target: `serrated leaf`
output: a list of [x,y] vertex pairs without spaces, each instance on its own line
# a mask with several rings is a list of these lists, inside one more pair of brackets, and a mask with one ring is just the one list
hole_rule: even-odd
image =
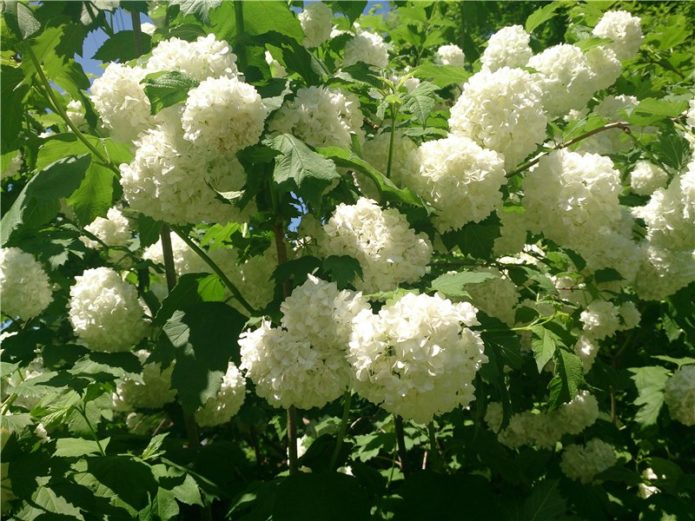
[[334,183],[340,176],[337,171],[335,163],[310,149],[304,142],[289,134],[282,134],[269,140],[267,144],[280,153],[275,158],[275,167],[273,173],[273,178],[276,184],[285,190],[294,192],[315,208],[320,208],[322,196],[328,187]]
[[570,401],[576,396],[579,387],[584,381],[583,366],[582,362],[577,355],[563,349],[557,349],[555,357],[555,375],[548,384],[549,396],[548,404],[550,410],[554,410],[562,404]]
[[494,213],[479,223],[469,223],[465,225],[460,229],[445,233],[442,237],[444,243],[449,249],[458,246],[462,253],[471,255],[478,258],[489,258],[492,253],[495,241],[500,235],[501,226],[498,215]]
[[525,27],[526,32],[531,33],[541,25],[556,16],[556,11],[562,4],[559,2],[553,2],[547,4],[533,12],[526,20]]
[[87,170],[85,176],[77,190],[68,198],[67,202],[73,209],[80,223],[86,225],[92,222],[96,217],[105,215],[113,203],[115,174],[111,169],[92,161]]
[[465,83],[471,75],[465,68],[457,66],[447,65],[439,65],[431,63],[427,63],[417,67],[413,71],[413,75],[418,78],[429,81],[438,87],[443,88],[452,85]]
[[19,35],[22,39],[26,39],[40,30],[41,26],[39,22],[34,16],[29,6],[17,1],[4,1],[2,4],[2,14],[9,27]]
[[440,292],[449,297],[470,297],[469,293],[465,290],[465,286],[469,284],[477,284],[497,277],[495,274],[484,271],[463,271],[456,273],[449,273],[441,275],[432,281],[431,286],[432,290]]
[[540,374],[546,365],[554,356],[557,345],[560,339],[556,334],[542,326],[534,326],[531,328],[533,335],[531,344],[538,371]]
[[565,517],[567,505],[565,500],[560,493],[559,488],[559,480],[546,480],[538,484],[534,485],[532,493],[524,502],[522,509],[522,515],[521,519],[525,521],[551,521]]
[[657,157],[667,165],[679,172],[683,170],[687,164],[690,157],[690,147],[688,141],[682,136],[675,132],[662,132],[658,142],[654,147],[654,152]]
[[688,106],[687,101],[671,101],[663,99],[647,98],[640,101],[628,118],[628,122],[644,126],[653,124],[665,119],[678,116],[686,110]]
[[160,450],[165,439],[171,433],[163,433],[155,436],[150,440],[147,446],[143,451],[141,457],[143,460],[147,460],[151,458],[156,458],[161,454]]
[[136,51],[135,40],[135,33],[131,30],[126,30],[118,32],[105,41],[95,53],[93,58],[105,62],[119,62],[123,63],[136,58],[151,51],[151,36],[145,33],[140,33],[140,52]]
[[179,5],[182,13],[186,15],[198,15],[203,21],[208,19],[209,12],[222,4],[222,0],[171,0],[171,5]]
[[416,88],[405,96],[403,110],[414,115],[417,120],[421,125],[425,125],[436,103],[436,94],[437,86],[428,82],[421,82]]
[[663,367],[655,366],[644,366],[646,367],[632,368],[628,370],[634,375],[630,377],[634,382],[638,392],[638,396],[634,403],[639,409],[635,416],[635,420],[644,427],[655,424],[664,401],[664,387],[670,375],[670,371]]
[[[80,438],[61,438],[56,441],[56,448],[54,454],[55,457],[75,458],[90,455],[100,454],[101,451],[96,441]],[[105,438],[100,440],[101,448],[105,451],[110,441],[110,438]]]
[[324,259],[322,265],[322,270],[329,275],[331,280],[337,283],[339,289],[344,289],[350,284],[358,278],[362,278],[362,267],[356,259],[347,255],[339,256],[332,255]]
[[152,115],[156,114],[164,108],[185,101],[190,90],[198,85],[198,81],[183,73],[176,71],[164,71],[147,75],[142,81],[144,91],[150,102]]

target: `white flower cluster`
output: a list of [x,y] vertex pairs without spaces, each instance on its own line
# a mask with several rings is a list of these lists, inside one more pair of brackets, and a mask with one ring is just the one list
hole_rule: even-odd
[[332,27],[332,12],[330,8],[321,2],[310,2],[298,16],[300,23],[305,35],[304,46],[308,48],[318,47],[322,43],[330,39]]
[[498,441],[509,448],[518,448],[524,445],[532,445],[551,450],[564,434],[577,435],[590,426],[597,420],[599,412],[597,399],[587,391],[580,391],[570,402],[562,404],[559,408],[549,413],[526,411],[512,415],[506,428],[500,430],[503,420],[503,411],[501,403],[493,403],[489,404],[485,419],[489,428],[498,434]]
[[294,406],[304,409],[320,407],[337,398],[348,388],[351,376],[349,365],[345,356],[353,317],[369,306],[360,294],[346,290],[338,291],[336,284],[323,281],[310,275],[303,285],[295,289],[282,305],[283,316],[282,327],[271,327],[270,322],[264,321],[258,329],[241,334],[239,341],[242,362],[241,368],[256,386],[256,393],[272,405],[285,407]]
[[223,378],[216,396],[209,398],[195,413],[195,418],[198,425],[202,427],[210,427],[220,425],[228,422],[240,410],[245,398],[246,385],[245,380],[239,370],[233,362],[229,362],[227,370]]
[[351,40],[348,41],[345,47],[343,66],[349,66],[360,62],[378,67],[382,69],[388,66],[389,59],[388,55],[389,47],[380,35],[368,31],[358,30]]
[[673,419],[687,426],[695,426],[695,365],[685,365],[676,370],[672,376],[667,381],[665,387],[664,400]]
[[27,253],[16,247],[2,247],[0,251],[0,287],[2,291],[2,313],[11,317],[18,317],[26,321],[40,314],[53,300],[51,285],[48,277],[42,266],[31,254]]
[[597,300],[590,303],[586,309],[581,312],[580,319],[583,324],[584,333],[594,339],[599,340],[612,336],[620,327],[619,308],[609,301]]
[[131,207],[155,219],[177,224],[207,222],[225,222],[243,219],[244,211],[218,200],[211,186],[220,191],[239,191],[246,184],[246,174],[242,166],[235,157],[220,158],[206,162],[197,146],[183,139],[180,132],[162,125],[143,133],[135,143],[137,147],[135,157],[131,163],[121,165],[121,183],[125,197]]
[[171,363],[166,369],[162,369],[161,364],[156,362],[145,363],[149,355],[149,351],[143,350],[135,352],[143,365],[142,373],[139,378],[123,378],[117,385],[116,390],[112,397],[114,408],[119,411],[131,411],[135,409],[158,409],[175,400],[177,391],[171,388],[171,379],[175,364]]
[[435,63],[442,65],[447,65],[463,67],[465,63],[465,56],[463,50],[455,44],[449,44],[438,47],[434,59]]
[[468,223],[481,221],[502,204],[502,194],[499,189],[506,181],[503,158],[499,153],[481,147],[468,137],[452,134],[445,138],[426,142],[421,145],[419,151],[419,171],[412,169],[402,172],[404,184],[408,186],[436,209],[437,214],[433,220],[438,230],[445,231],[459,228]]
[[[605,54],[589,54],[585,55],[579,47],[567,44],[560,44],[549,48],[529,59],[528,66],[539,72],[533,76],[541,88],[544,107],[550,116],[563,116],[572,109],[580,109],[584,107],[596,91],[613,83],[620,73],[621,67],[617,59],[612,62]],[[603,59],[599,69],[595,69],[594,64],[590,61],[591,57]],[[594,53],[598,51],[593,49]]]
[[355,287],[368,292],[392,290],[400,283],[418,281],[427,271],[427,266],[431,258],[432,246],[427,236],[423,233],[417,233],[411,229],[405,216],[394,209],[382,209],[375,201],[362,197],[353,205],[341,204],[337,206],[333,215],[323,226],[323,232],[318,239],[319,249],[323,255],[349,255],[358,260],[362,269],[362,278],[355,279]]
[[660,167],[646,160],[642,160],[637,162],[630,174],[630,186],[632,191],[640,195],[649,195],[659,188],[664,188],[668,182],[668,174]]
[[261,98],[254,87],[234,77],[208,78],[201,82],[199,86],[189,91],[181,119],[184,139],[193,143],[197,152],[206,151],[212,158],[217,154],[226,154],[231,156],[240,150],[257,142],[263,130],[266,110]]
[[563,473],[569,478],[584,484],[588,484],[594,481],[595,476],[616,464],[617,460],[614,446],[597,438],[593,438],[584,445],[571,444],[564,448],[561,458],[560,467]]
[[530,36],[521,25],[513,25],[501,29],[495,33],[489,38],[486,49],[480,59],[483,67],[492,72],[504,67],[522,67],[526,66],[533,53],[530,47]]
[[660,188],[653,192],[646,206],[633,209],[634,215],[644,219],[647,229],[646,239],[642,248],[642,260],[635,284],[635,289],[641,298],[649,300],[659,300],[675,292],[695,280],[695,210],[695,161],[691,161],[683,173],[673,178],[667,188]]
[[477,325],[476,309],[468,303],[454,303],[439,296],[417,295],[409,293],[397,301],[383,306],[377,315],[366,309],[354,318],[348,357],[355,373],[354,388],[364,397],[389,412],[420,423],[427,423],[436,415],[448,412],[459,406],[467,407],[474,398],[474,378],[481,365],[487,361],[481,336],[467,327]]
[[495,268],[487,268],[483,270],[495,276],[479,283],[465,285],[465,289],[471,296],[471,304],[488,315],[499,319],[511,327],[515,321],[515,309],[519,299],[519,295],[515,284],[501,272]]
[[236,56],[226,42],[215,39],[214,35],[210,34],[206,36],[201,36],[192,43],[178,38],[172,38],[162,41],[154,48],[146,66],[147,74],[165,71],[179,71],[198,81],[202,81],[208,78],[219,78],[224,76],[233,77],[238,74],[236,66]]
[[79,101],[75,100],[71,100],[67,105],[66,110],[66,114],[70,120],[75,126],[79,127],[85,124],[86,121],[84,109],[82,105]]
[[136,288],[124,281],[116,271],[105,267],[86,270],[82,275],[75,278],[75,284],[70,288],[69,319],[75,333],[81,342],[94,351],[115,352],[128,351],[146,335],[147,327],[139,301]]
[[[98,217],[84,229],[89,232],[101,241],[108,246],[126,246],[131,238],[131,234],[129,221],[118,208],[112,207],[107,212],[106,218],[102,217]],[[82,236],[80,239],[88,248],[98,249],[102,246],[96,241]]]
[[363,136],[362,128],[363,118],[358,100],[354,95],[329,88],[312,86],[305,88],[300,88],[293,99],[284,103],[282,107],[276,111],[269,125],[269,131],[276,133],[288,133],[296,136],[312,146],[317,147],[335,145],[350,149],[351,145],[351,134],[356,134],[361,140]]
[[544,156],[524,179],[524,194],[523,204],[526,210],[525,217],[530,230],[537,233],[541,232],[549,239],[577,251],[586,261],[589,269],[613,268],[629,280],[633,280],[639,264],[638,247],[631,237],[632,217],[620,207],[619,198],[621,187],[620,174],[609,158],[593,154],[582,154],[562,149]]
[[504,155],[506,169],[511,169],[532,152],[545,138],[547,118],[542,108],[542,92],[529,73],[520,69],[504,67],[493,72],[484,70],[472,76],[464,86],[462,94],[452,108],[449,123],[451,131],[471,138],[481,146],[499,152]]
[[643,37],[640,18],[632,15],[628,12],[619,10],[620,11],[607,11],[602,17],[592,31],[593,35],[600,38],[607,38],[613,40],[605,46],[614,51],[619,60],[626,60],[634,57],[637,53],[642,42]]
[[100,77],[95,79],[90,89],[91,94],[90,98],[105,128],[110,131],[112,137],[116,140],[128,143],[135,139],[137,135],[151,124],[150,103],[140,83],[147,73],[145,69],[138,67],[129,67],[125,65],[114,63],[110,63]]

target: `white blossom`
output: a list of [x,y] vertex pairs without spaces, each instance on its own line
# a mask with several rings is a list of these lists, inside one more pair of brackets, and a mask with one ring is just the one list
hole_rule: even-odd
[[676,370],[672,376],[667,381],[665,386],[664,399],[672,418],[685,426],[695,426],[695,365],[685,365]]
[[136,288],[121,279],[117,272],[109,268],[103,267],[85,270],[82,275],[75,278],[75,284],[70,288],[69,319],[75,333],[79,340],[92,350],[110,352],[128,351],[144,337],[147,327],[139,301]]
[[176,71],[181,72],[200,82],[209,78],[232,77],[237,75],[236,56],[226,42],[217,40],[213,34],[198,37],[193,43],[174,37],[160,42],[153,50],[146,67],[148,74],[163,71]]
[[389,45],[385,43],[383,39],[380,35],[367,31],[359,30],[347,43],[345,47],[343,66],[349,66],[360,62],[382,68],[387,68],[389,59],[388,55]]
[[[98,217],[91,223],[85,227],[85,230],[95,236],[102,242],[108,246],[126,246],[131,238],[131,233],[129,221],[117,207],[112,207],[107,212],[106,218],[102,217]],[[89,248],[97,249],[101,247],[100,243],[87,237],[81,237],[80,240]]]
[[474,378],[481,365],[487,361],[479,334],[466,327],[476,325],[475,308],[467,303],[455,304],[440,296],[416,295],[408,293],[397,301],[386,305],[376,315],[367,309],[357,315],[353,322],[353,331],[348,357],[355,374],[354,388],[364,397],[389,412],[420,423],[427,423],[436,415],[448,412],[459,406],[467,407],[474,398]]
[[596,475],[606,470],[614,465],[617,461],[614,446],[597,438],[593,438],[584,445],[571,444],[564,448],[561,459],[560,467],[564,474],[571,479],[587,484],[593,482]]
[[621,60],[626,60],[634,57],[637,53],[642,42],[643,38],[640,18],[632,15],[626,11],[606,11],[592,31],[593,35],[600,38],[607,38],[613,41],[605,46],[614,51],[617,57]]
[[480,59],[483,67],[493,72],[503,67],[525,67],[533,53],[530,47],[530,36],[521,25],[513,25],[501,29],[491,36],[488,41],[487,46]]
[[245,398],[246,385],[245,380],[239,370],[233,362],[229,362],[227,370],[221,382],[220,387],[215,396],[208,398],[204,404],[199,407],[195,414],[196,423],[202,427],[210,427],[227,423],[240,410]]
[[2,288],[2,313],[10,317],[18,317],[26,321],[40,314],[53,300],[51,285],[48,276],[41,265],[31,254],[27,253],[16,247],[3,247],[0,251],[0,288]]
[[305,35],[304,46],[310,48],[318,47],[322,43],[331,38],[332,22],[332,13],[331,8],[321,2],[312,2],[307,4],[302,12],[297,15]]
[[144,350],[140,350],[136,353],[143,365],[142,374],[137,378],[127,377],[118,382],[113,398],[114,409],[121,411],[131,411],[135,409],[161,409],[165,404],[173,402],[176,397],[176,390],[171,387],[171,379],[175,364],[171,364],[163,370],[159,362],[146,362],[150,352]]
[[71,100],[68,104],[66,108],[66,114],[70,120],[75,126],[79,127],[85,124],[86,121],[84,109],[82,105],[79,101],[75,100]]
[[464,86],[461,95],[451,110],[450,125],[451,131],[471,138],[484,148],[494,150],[503,154],[506,168],[511,169],[536,149],[537,145],[544,141],[547,121],[541,102],[542,92],[532,79],[531,75],[524,70],[504,67],[494,72],[484,70],[472,76]]
[[463,50],[458,46],[453,44],[449,44],[438,47],[434,59],[435,63],[442,65],[447,65],[463,67],[465,62],[465,56]]
[[583,328],[584,334],[596,340],[600,340],[611,336],[620,329],[619,308],[610,302],[601,300],[595,300],[589,304],[587,308],[581,312],[580,319],[583,324]]

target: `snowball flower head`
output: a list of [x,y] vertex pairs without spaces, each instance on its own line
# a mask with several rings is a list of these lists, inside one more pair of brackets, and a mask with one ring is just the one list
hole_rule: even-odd
[[351,148],[351,134],[357,134],[359,138],[363,137],[362,130],[363,118],[358,100],[354,95],[325,87],[313,86],[299,89],[294,99],[285,103],[274,115],[269,125],[269,131],[276,133],[286,133],[295,135],[310,145],[316,147],[336,145],[345,148]]
[[160,42],[153,50],[152,54],[147,63],[147,74],[162,71],[179,71],[193,78],[198,81],[202,81],[208,78],[217,78],[225,76],[235,76],[238,72],[236,66],[236,56],[226,42],[216,40],[214,35],[210,34],[206,36],[199,36],[196,41],[190,42],[174,37]]
[[[123,214],[118,208],[112,207],[107,212],[106,218],[102,217],[98,217],[84,229],[95,236],[102,242],[108,246],[125,246],[131,238],[131,233],[128,219]],[[99,248],[102,246],[96,241],[82,236],[81,241],[89,248]]]
[[571,479],[587,484],[593,482],[596,475],[606,470],[614,465],[617,461],[614,446],[599,439],[595,438],[583,445],[569,444],[564,450],[561,458],[560,467],[564,474]]
[[263,129],[266,113],[265,107],[260,96],[254,87],[235,78],[222,77],[204,80],[195,88],[189,91],[181,119],[185,139],[212,154],[224,153],[233,154],[242,149],[258,142]]
[[66,114],[70,120],[75,126],[80,127],[86,122],[84,110],[82,105],[79,101],[75,100],[71,100],[68,104],[66,108]]
[[348,41],[345,47],[344,59],[343,66],[349,66],[361,62],[381,68],[387,68],[389,59],[388,54],[389,47],[380,35],[367,31],[359,31],[352,39]]
[[144,337],[146,330],[146,325],[135,287],[122,280],[118,273],[110,268],[101,267],[87,270],[81,276],[77,276],[74,285],[70,288],[69,319],[75,333],[81,342],[93,351],[114,352],[127,351]]
[[202,427],[210,427],[227,423],[232,417],[238,413],[244,401],[246,386],[245,379],[233,362],[229,362],[227,370],[221,382],[220,387],[215,396],[208,398],[204,404],[195,412],[196,423]]
[[465,56],[463,51],[459,46],[452,44],[440,46],[437,50],[434,57],[435,63],[442,65],[447,65],[463,67],[465,62]]
[[595,300],[589,304],[587,308],[581,312],[580,319],[583,324],[584,334],[598,340],[612,336],[620,327],[619,312],[619,308],[610,302],[601,300]]
[[357,288],[368,292],[393,290],[399,283],[417,281],[426,273],[432,252],[432,246],[426,235],[412,230],[405,216],[394,209],[383,210],[375,201],[361,197],[354,205],[339,204],[333,215],[323,227],[323,233],[319,240],[320,251],[325,255],[348,255],[357,259],[362,269],[362,278],[357,278],[354,283]]
[[634,57],[637,53],[642,42],[643,37],[640,18],[632,15],[626,11],[619,10],[617,11],[606,11],[592,31],[593,35],[600,38],[606,38],[614,40],[606,46],[614,51],[617,56],[620,60],[626,60]]
[[158,409],[175,400],[177,391],[171,388],[171,379],[175,364],[171,363],[166,369],[162,369],[161,364],[156,362],[144,363],[150,353],[144,350],[138,350],[137,354],[143,364],[141,379],[126,378],[119,382],[113,397],[114,409],[122,411],[131,411],[135,409]]
[[469,137],[481,146],[503,154],[506,168],[511,169],[532,152],[544,141],[547,119],[541,104],[542,91],[532,80],[531,74],[523,70],[504,67],[494,72],[484,70],[472,76],[464,86],[461,95],[451,110],[449,124],[452,132]]
[[40,314],[53,301],[51,286],[49,279],[41,264],[30,254],[15,247],[3,247],[0,251],[0,287],[2,291],[2,310],[4,314],[13,317],[18,317],[25,321]]
[[321,2],[312,2],[304,6],[304,10],[297,15],[305,35],[304,46],[308,48],[313,48],[330,39],[332,27],[332,12],[330,8]]
[[112,137],[116,140],[128,143],[132,142],[142,130],[151,124],[150,103],[140,82],[147,73],[144,69],[115,63],[110,63],[100,77],[95,79],[90,89],[90,98],[105,127],[109,130]]
[[686,365],[679,368],[666,382],[664,398],[672,418],[686,426],[695,426],[695,365]]
[[353,331],[348,357],[355,374],[354,388],[364,397],[389,412],[420,423],[427,423],[436,415],[448,412],[459,406],[467,407],[474,398],[474,378],[481,365],[487,361],[481,337],[466,326],[477,325],[476,309],[468,303],[455,304],[441,296],[415,295],[410,292],[397,301],[383,306],[378,315],[366,310],[357,315],[353,322]]
[[481,57],[481,62],[484,68],[493,72],[503,67],[524,67],[533,54],[530,45],[530,35],[519,25],[513,25],[501,29],[491,36],[488,41],[487,46]]
[[409,187],[435,208],[437,212],[434,223],[441,232],[459,228],[469,222],[479,222],[502,204],[502,195],[499,189],[506,181],[503,158],[499,153],[482,148],[468,137],[452,134],[445,138],[424,143],[420,146],[419,171],[406,171],[403,183]]

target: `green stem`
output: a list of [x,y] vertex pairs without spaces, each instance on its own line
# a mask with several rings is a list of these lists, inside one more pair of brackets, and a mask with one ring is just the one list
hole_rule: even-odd
[[96,432],[93,427],[86,414],[86,410],[79,407],[74,407],[83,417],[88,427],[94,438],[101,455],[105,457],[105,451],[102,446]]
[[397,415],[394,415],[394,423],[398,454],[401,464],[401,469],[405,477],[408,477],[409,469],[407,463],[407,452],[405,442],[405,438],[403,418]]
[[166,224],[162,224],[160,231],[160,239],[162,246],[162,251],[165,268],[165,273],[168,291],[171,292],[174,288],[176,284],[176,274],[169,226]]
[[138,56],[142,54],[142,31],[141,27],[140,14],[136,9],[130,12],[132,22],[134,37],[134,47],[136,52]]
[[242,0],[233,0],[234,8],[234,14],[237,32],[237,43],[235,51],[239,61],[239,69],[244,71],[246,67],[245,34],[245,29]]
[[439,449],[436,438],[436,431],[435,426],[433,421],[428,424],[428,433],[430,446],[431,460],[433,469],[439,471],[443,470],[443,461]]
[[388,157],[386,177],[391,178],[392,165],[393,153],[395,137],[396,127],[397,110],[395,105],[391,105],[391,132],[390,136]]
[[239,290],[219,267],[210,257],[205,251],[192,240],[188,236],[184,231],[174,228],[175,233],[206,263],[223,282],[224,284],[237,301],[253,316],[257,315],[258,313],[248,302],[243,296]]
[[37,57],[31,48],[27,46],[26,50],[35,67],[41,81],[44,90],[56,113],[58,113],[60,116],[75,135],[103,164],[120,176],[120,169],[104,156],[82,133],[74,124],[67,115],[63,108],[58,102],[54,94],[49,81],[46,76]]
[[349,420],[349,416],[352,397],[352,393],[350,390],[345,394],[344,401],[343,413],[337,437],[336,443],[330,462],[329,469],[334,469],[336,465],[342,446],[347,429],[347,424]]
[[293,405],[287,408],[287,425],[288,447],[288,463],[290,476],[298,475],[298,465],[297,440],[297,426],[296,409]]

